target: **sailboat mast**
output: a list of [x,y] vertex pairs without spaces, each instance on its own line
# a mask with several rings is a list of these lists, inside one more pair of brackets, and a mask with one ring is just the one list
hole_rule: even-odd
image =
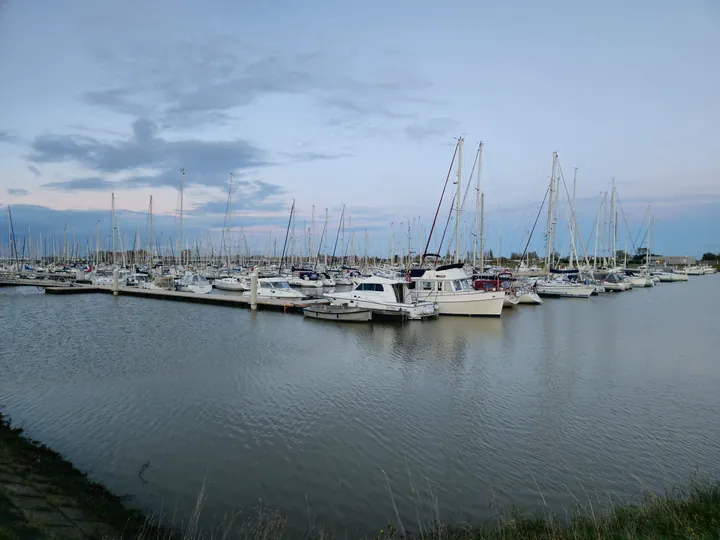
[[226,230],[227,234],[226,243],[226,250],[227,266],[229,272],[231,265],[230,259],[231,261],[231,231],[232,201],[231,197],[232,193],[233,175],[232,171],[229,175],[228,201],[227,202],[227,226]]
[[328,221],[328,210],[326,207],[324,228],[325,232],[324,253],[324,263],[327,270],[328,258],[328,243],[327,245],[328,237],[327,231]]
[[553,222],[553,209],[555,186],[555,171],[557,155],[557,152],[553,152],[552,168],[549,191],[548,206],[547,234],[546,245],[546,261],[545,259],[546,270],[549,271],[552,261],[552,249],[553,243],[552,239],[554,231]]
[[116,242],[115,244],[117,224],[116,222],[115,203],[115,198],[114,193],[112,193],[111,210],[111,215],[112,237],[112,262],[114,266],[116,263]]
[[613,268],[617,266],[616,246],[617,230],[617,220],[615,204],[616,197],[615,186],[615,178],[612,178],[611,206],[610,225],[610,236],[612,243],[611,249],[613,265]]
[[595,233],[594,251],[593,262],[593,269],[597,269],[597,253],[598,249],[599,229],[601,209],[602,208],[603,194],[604,193],[600,192],[598,203],[598,207],[596,216]]
[[179,246],[180,264],[183,265],[183,260],[182,258],[184,249],[183,238],[183,215],[184,203],[183,199],[184,195],[184,180],[185,172],[184,168],[179,169],[181,173],[180,184],[180,206],[179,225],[180,229],[179,236]]
[[473,246],[473,266],[474,268],[477,264],[478,232],[480,207],[481,176],[482,156],[483,142],[481,141],[478,148],[477,167],[477,181],[476,186],[475,209],[474,237]]
[[573,186],[571,206],[571,213],[570,236],[570,250],[569,267],[573,269],[573,260],[577,258],[575,252],[574,234],[575,230],[575,198],[576,194],[577,172],[578,168],[576,166],[574,169]]
[[460,235],[460,222],[462,199],[461,185],[462,163],[462,152],[464,139],[460,136],[458,143],[458,154],[457,177],[457,194],[456,199],[457,203],[456,210],[455,235],[455,249],[454,262],[459,263]]
[[484,271],[484,193],[480,191],[480,272],[483,273]]
[[148,269],[151,269],[153,266],[153,204],[152,195],[150,195],[149,210],[149,226],[148,249]]

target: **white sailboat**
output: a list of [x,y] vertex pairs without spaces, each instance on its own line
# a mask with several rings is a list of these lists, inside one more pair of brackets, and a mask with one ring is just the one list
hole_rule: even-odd
[[246,278],[238,277],[225,277],[227,278],[216,279],[213,285],[216,289],[230,291],[241,291],[239,292],[250,290],[250,288]]

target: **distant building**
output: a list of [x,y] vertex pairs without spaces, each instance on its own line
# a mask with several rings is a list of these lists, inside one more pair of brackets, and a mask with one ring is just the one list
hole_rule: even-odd
[[696,264],[696,256],[661,256],[651,256],[650,259],[651,263],[664,264],[672,266],[679,266],[692,265]]

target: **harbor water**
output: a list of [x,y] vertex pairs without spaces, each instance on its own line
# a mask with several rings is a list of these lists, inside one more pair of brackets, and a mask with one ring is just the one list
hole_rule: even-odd
[[395,505],[406,528],[417,529],[418,517],[481,524],[496,515],[499,507],[550,508],[563,516],[579,504],[602,507],[689,480],[694,472],[716,477],[720,472],[720,278],[716,275],[582,300],[549,299],[541,306],[517,306],[496,319],[445,318],[402,325],[369,324],[343,325],[305,319],[297,315],[98,294],[55,296],[28,287],[0,289],[0,404],[3,413],[117,494],[131,495],[131,505],[186,521],[202,488],[207,496],[201,522],[208,527],[232,511],[252,512],[259,504],[282,512],[291,528],[304,529],[312,522],[337,531],[370,533],[395,520]]

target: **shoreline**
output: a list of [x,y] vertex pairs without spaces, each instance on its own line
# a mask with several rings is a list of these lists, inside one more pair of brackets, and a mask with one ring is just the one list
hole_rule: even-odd
[[[9,419],[0,412],[0,540],[11,539],[119,538],[188,539],[237,537],[246,540],[277,540],[294,537],[284,530],[285,520],[278,512],[259,513],[248,521],[240,520],[240,513],[213,533],[197,529],[197,519],[202,509],[203,492],[199,495],[196,513],[188,518],[187,529],[177,531],[157,526],[141,511],[128,508],[123,497],[117,496],[76,468],[62,456],[45,445],[26,436],[21,428],[13,427]],[[551,514],[527,513],[514,509],[511,513],[501,512],[495,524],[478,526],[446,525],[430,519],[427,524],[414,523],[405,533],[399,524],[389,524],[367,538],[378,540],[402,539],[447,540],[485,540],[594,539],[720,539],[720,482],[693,477],[685,490],[677,488],[661,496],[650,493],[637,505],[617,505],[609,513],[596,516],[592,508],[576,510],[570,518],[561,519]],[[352,538],[344,534],[335,535],[332,531],[317,529],[302,535],[306,539]]]
[[112,493],[77,469],[61,455],[40,442],[25,435],[22,428],[13,427],[8,417],[0,413],[0,538],[133,538],[144,536],[165,537],[164,531],[153,526],[148,518],[142,512],[128,508],[124,503],[124,499]]

